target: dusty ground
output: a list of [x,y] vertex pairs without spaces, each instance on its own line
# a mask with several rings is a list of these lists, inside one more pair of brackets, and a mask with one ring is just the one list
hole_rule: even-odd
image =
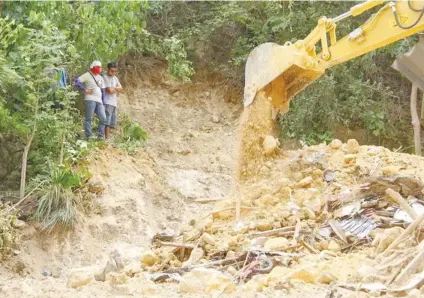
[[[140,260],[141,252],[150,246],[150,237],[166,228],[175,229],[178,224],[212,208],[212,204],[194,203],[195,199],[218,199],[227,197],[233,182],[233,156],[235,141],[235,129],[240,106],[227,103],[222,91],[207,84],[197,84],[189,89],[176,84],[172,94],[167,87],[154,86],[146,82],[138,89],[132,90],[121,98],[121,110],[140,123],[151,137],[144,148],[134,156],[129,156],[112,146],[93,154],[91,165],[94,181],[99,182],[105,187],[104,193],[96,198],[100,207],[98,213],[82,218],[74,232],[56,238],[36,236],[34,227],[26,228],[19,254],[0,268],[0,292],[2,297],[87,297],[107,297],[116,295],[102,281],[76,291],[66,287],[66,278],[71,269],[86,266],[105,266],[110,251],[117,247],[127,263]],[[42,277],[42,270],[50,272],[56,277]],[[177,286],[167,285],[173,289]]]
[[[139,271],[142,252],[149,249],[152,236],[161,231],[177,232],[184,227],[183,235],[189,234],[186,223],[214,210],[234,206],[235,193],[241,198],[241,204],[252,209],[241,214],[241,224],[250,231],[258,231],[260,225],[272,228],[296,225],[296,219],[287,212],[289,200],[303,207],[302,230],[319,225],[323,222],[322,201],[324,195],[338,194],[342,189],[360,184],[371,175],[380,176],[387,172],[413,176],[424,181],[424,159],[405,154],[395,154],[382,147],[368,146],[358,147],[354,155],[355,162],[345,162],[349,150],[346,143],[337,148],[324,145],[283,152],[276,150],[267,156],[262,154],[262,142],[266,134],[271,133],[273,126],[264,115],[271,111],[264,100],[265,109],[257,105],[250,121],[244,116],[242,130],[237,128],[242,110],[241,105],[230,103],[221,86],[214,86],[210,83],[197,83],[182,86],[165,78],[160,84],[143,81],[138,88],[129,91],[120,99],[121,110],[145,127],[150,138],[145,147],[132,157],[110,144],[103,150],[93,153],[91,160],[92,181],[104,186],[104,192],[96,197],[94,212],[88,216],[82,216],[74,231],[65,235],[43,236],[38,234],[32,223],[22,231],[22,243],[15,255],[0,268],[0,297],[108,297],[125,296],[142,297],[147,295],[155,297],[210,297],[210,294],[180,293],[178,283],[154,284],[142,277],[134,277],[120,285],[90,280],[87,285],[73,289],[68,286],[70,278],[77,270],[92,276],[106,266],[111,251],[118,249],[127,269],[134,265]],[[303,254],[289,269],[281,268],[268,275],[259,275],[230,294],[214,293],[213,297],[358,297],[367,297],[367,294],[339,289],[331,291],[331,286],[314,280],[322,277],[323,272],[337,277],[338,281],[353,283],[359,282],[379,264],[374,260],[374,249],[368,245],[346,255],[338,252],[330,257],[323,253],[312,254],[303,248],[297,251]],[[215,216],[203,231],[212,233],[220,247],[236,237],[232,250],[248,248],[251,242],[249,233],[233,234],[235,212],[231,211]],[[323,164],[337,173],[337,181],[328,186],[324,183],[321,169]],[[195,200],[226,199],[217,203],[200,204]],[[209,256],[216,247],[201,246]],[[300,277],[287,280],[287,274],[294,272]],[[316,243],[316,250],[324,251],[320,243]],[[304,180],[310,179],[307,186],[299,186]],[[240,134],[245,141],[238,148]],[[307,281],[312,275],[314,282]],[[236,193],[234,185],[240,186]]]

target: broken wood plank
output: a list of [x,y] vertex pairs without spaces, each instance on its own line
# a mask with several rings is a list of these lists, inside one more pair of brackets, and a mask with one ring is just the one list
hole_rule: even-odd
[[366,243],[367,241],[365,239],[361,239],[361,240],[356,241],[350,244],[344,245],[346,246],[341,247],[341,251],[344,252],[348,249],[351,248],[353,249],[355,247]]
[[216,198],[214,199],[211,198],[207,199],[198,199],[194,200],[194,202],[204,204],[202,203],[207,203],[220,201],[229,200],[229,198]]
[[345,234],[345,233],[340,225],[336,220],[332,219],[331,218],[328,222],[330,226],[333,230],[336,235],[346,244],[348,244],[347,238]]
[[421,140],[420,135],[421,137],[420,128],[421,128],[420,121],[417,110],[417,102],[418,88],[416,84],[412,83],[412,86],[410,98],[411,118],[412,119],[411,123],[413,127],[414,137],[415,154],[421,156]]
[[420,251],[419,252],[409,263],[399,275],[395,280],[396,283],[400,283],[406,279],[408,277],[413,274],[415,274],[418,268],[422,263],[424,259],[424,240],[420,243],[419,247]]
[[406,237],[413,233],[424,220],[424,213],[421,215],[412,222],[394,241],[390,244],[386,250],[382,252],[381,256],[387,256],[389,252],[393,249],[397,247],[401,242],[405,240]]
[[247,254],[248,253],[245,253],[237,257],[228,259],[224,259],[204,264],[201,264],[190,266],[190,269],[197,268],[206,268],[216,266],[221,266],[235,263],[245,259]]
[[416,288],[422,284],[424,280],[424,272],[421,272],[413,277],[407,284],[397,288],[391,288],[390,287],[389,292],[406,292],[415,288]]
[[297,218],[297,221],[294,232],[293,240],[297,240],[295,239],[299,238],[301,229],[301,222],[299,218]]
[[392,218],[393,218],[393,217],[395,213],[394,211],[377,210],[376,210],[375,213],[376,215],[381,216]]
[[397,202],[400,206],[412,219],[416,219],[418,217],[416,213],[404,198],[397,192],[390,188],[389,187],[386,191],[387,196],[388,195]]
[[[199,220],[201,220],[208,217],[212,215],[212,216],[218,213],[234,210],[237,207],[235,206],[231,207],[230,207],[214,211],[206,215]],[[260,209],[256,207],[239,206],[241,210],[245,210],[250,211]]]
[[267,231],[259,232],[254,232],[250,235],[254,237],[266,236],[270,236],[279,235],[282,233],[290,235],[294,233],[295,227],[296,226],[288,226],[290,227],[285,227],[271,230]]
[[310,244],[303,240],[300,240],[301,244],[307,249],[311,252],[317,254],[319,254],[319,251],[310,245]]
[[195,247],[195,245],[184,243],[166,242],[160,241],[158,241],[156,242],[162,246],[167,246],[172,247],[183,248],[194,249]]

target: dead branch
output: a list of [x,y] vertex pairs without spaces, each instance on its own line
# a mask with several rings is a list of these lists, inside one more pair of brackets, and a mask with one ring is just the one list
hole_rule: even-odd
[[399,283],[403,281],[409,276],[417,271],[418,268],[422,263],[424,259],[424,241],[422,241],[419,246],[420,251],[415,257],[404,269],[395,280],[395,282]]
[[227,200],[230,198],[213,198],[215,199],[209,198],[211,199],[198,199],[194,200],[194,202],[204,204],[202,203],[207,203],[221,201]]
[[35,128],[34,128],[27,140],[27,144],[25,146],[22,158],[21,176],[20,187],[20,199],[22,199],[25,197],[26,177],[26,172],[28,155],[32,141],[34,137],[35,133]]
[[206,268],[215,266],[219,266],[232,264],[240,261],[245,259],[247,253],[245,253],[237,257],[228,259],[224,259],[204,264],[195,265],[190,267],[190,269],[197,268]]
[[172,247],[183,248],[194,249],[195,247],[195,245],[182,243],[167,242],[157,241],[161,246],[167,246]]
[[404,198],[397,192],[390,188],[389,187],[386,191],[387,196],[388,195],[397,202],[400,206],[413,220],[417,218],[418,217],[416,213]]
[[415,154],[421,156],[421,152],[420,131],[420,121],[417,110],[417,97],[418,89],[416,85],[412,84],[411,94],[410,99],[411,114],[413,130],[414,132],[414,136]]
[[390,244],[386,250],[382,252],[381,256],[387,256],[389,252],[397,247],[404,239],[415,231],[415,230],[421,223],[424,219],[424,213],[423,213],[410,224],[407,229],[406,229]]
[[255,232],[251,234],[252,237],[271,236],[284,234],[285,235],[290,235],[294,233],[295,227],[296,226],[288,226],[290,227],[285,227],[262,232]]

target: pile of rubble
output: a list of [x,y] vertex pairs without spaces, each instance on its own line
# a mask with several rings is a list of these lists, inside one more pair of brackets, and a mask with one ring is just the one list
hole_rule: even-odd
[[417,296],[423,291],[424,274],[420,273],[424,267],[424,244],[421,232],[424,219],[423,183],[424,175],[424,158],[393,152],[385,148],[373,146],[360,146],[356,140],[350,140],[345,144],[335,139],[331,144],[306,147],[301,150],[285,152],[268,148],[270,143],[269,137],[264,145],[267,151],[264,161],[252,178],[241,182],[234,196],[240,198],[241,204],[238,216],[236,200],[228,200],[218,203],[215,211],[198,217],[176,229],[168,229],[153,237],[151,250],[144,252],[137,269],[120,266],[114,255],[102,273],[90,278],[117,284],[129,283],[128,279],[143,278],[145,287],[162,282],[177,282],[181,293],[205,293],[219,296],[236,292],[279,292],[284,296],[300,288],[312,294],[314,288],[320,293],[326,292],[329,297],[352,290],[375,295],[385,294]]
[[[424,169],[424,160],[418,157],[391,152],[383,147],[367,146],[360,147],[357,141],[351,139],[345,144],[335,139],[331,144],[308,147],[298,151],[281,153],[267,159],[253,179],[243,183],[238,194],[242,197],[241,216],[235,223],[236,209],[234,201],[217,205],[218,210],[199,218],[192,220],[179,231],[166,231],[153,237],[151,251],[145,252],[142,258],[142,267],[150,273],[152,281],[174,280],[180,282],[180,292],[230,293],[236,290],[236,284],[243,284],[239,289],[260,291],[268,288],[289,290],[291,280],[300,280],[306,283],[330,285],[332,290],[338,287],[373,292],[405,292],[413,289],[424,280],[424,275],[412,278],[413,274],[419,270],[422,258],[414,258],[419,250],[421,223],[424,218],[423,184],[420,169]],[[330,268],[334,262],[342,262],[350,254],[355,255],[356,261],[351,271],[363,272],[344,277],[339,276],[338,272],[332,273]]]

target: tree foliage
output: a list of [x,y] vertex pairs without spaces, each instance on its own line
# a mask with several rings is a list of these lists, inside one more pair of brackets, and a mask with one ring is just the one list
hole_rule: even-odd
[[[365,133],[364,141],[383,144],[389,139],[391,146],[408,143],[409,137],[403,132],[408,128],[409,122],[408,100],[410,84],[390,67],[397,55],[404,53],[414,44],[416,39],[412,37],[370,53],[329,70],[323,77],[307,88],[292,101],[290,112],[280,118],[283,138],[295,138],[308,143],[314,143],[326,140],[337,134],[337,130],[343,129],[343,136],[349,136],[349,131],[361,131]],[[258,45],[265,42],[274,42],[282,45],[287,41],[294,42],[307,36],[322,16],[333,17],[344,13],[357,3],[353,1],[269,1],[256,2],[175,2],[156,5],[148,24],[152,31],[158,34],[179,36],[187,45],[189,56],[199,67],[217,71],[230,78],[242,88],[244,66],[249,53]],[[337,24],[337,34],[339,39],[364,23],[379,8],[375,9],[358,17],[351,17]]]

